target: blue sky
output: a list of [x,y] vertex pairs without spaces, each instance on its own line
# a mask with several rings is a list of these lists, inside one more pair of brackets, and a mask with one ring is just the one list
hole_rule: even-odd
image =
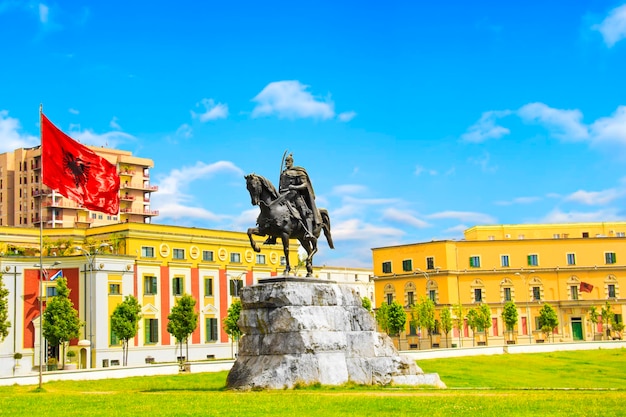
[[320,206],[329,209],[336,248],[333,252],[322,242],[315,264],[371,267],[371,247],[440,239],[460,239],[465,228],[482,224],[535,223],[626,220],[626,77],[626,1],[449,1],[327,2],[69,1],[39,2],[0,0],[0,152],[38,144],[38,104],[54,124],[83,143],[124,149],[155,161],[152,182],[160,187],[150,208],[160,210],[159,223],[241,231],[253,226],[258,210],[251,206],[243,175],[254,171],[277,184],[282,153],[287,149],[294,154],[295,163],[308,169]]

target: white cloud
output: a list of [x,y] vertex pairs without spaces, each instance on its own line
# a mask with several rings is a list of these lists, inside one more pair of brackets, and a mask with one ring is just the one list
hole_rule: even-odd
[[361,194],[367,191],[368,189],[366,186],[357,184],[347,184],[343,185],[334,186],[331,193],[342,196],[348,195]]
[[624,191],[620,191],[615,189],[608,189],[601,191],[591,191],[579,190],[571,194],[565,198],[565,200],[587,205],[603,205],[608,204],[612,202],[618,198],[624,195]]
[[578,110],[565,110],[553,108],[539,102],[534,102],[526,105],[520,108],[517,113],[523,121],[539,123],[552,132],[553,136],[563,140],[583,140],[589,137],[588,128],[582,122],[583,114]]
[[207,99],[205,98],[201,100],[201,102],[196,104],[196,107],[203,106],[205,110],[203,113],[198,113],[191,111],[192,118],[198,118],[202,122],[206,122],[211,120],[224,119],[228,117],[228,108],[227,104],[217,103],[217,105],[213,99]]
[[40,3],[38,7],[39,15],[39,19],[42,24],[44,24],[48,23],[49,17],[49,7],[42,3]]
[[355,117],[356,117],[357,113],[353,111],[349,111],[347,112],[343,112],[338,115],[338,119],[343,122],[347,122],[351,120]]
[[275,115],[281,118],[313,118],[326,119],[333,118],[335,114],[334,109],[334,104],[330,99],[322,100],[315,97],[307,90],[309,86],[301,84],[298,80],[291,81],[279,81],[270,83],[255,97],[251,100],[257,103],[256,107],[252,110],[252,117],[257,117]]
[[530,204],[541,200],[541,198],[539,197],[518,197],[508,201],[496,201],[495,204],[497,205],[506,206],[518,204]]
[[485,152],[482,157],[471,157],[467,160],[472,163],[481,167],[481,171],[487,173],[492,173],[497,171],[499,167],[490,165],[490,153]]
[[243,171],[231,162],[227,161],[219,161],[212,164],[206,164],[202,162],[198,162],[193,166],[186,167],[172,170],[169,175],[163,178],[158,181],[159,188],[159,192],[154,194],[153,198],[154,202],[154,206],[159,208],[159,218],[163,219],[167,218],[172,219],[200,219],[214,221],[220,221],[225,219],[229,216],[218,215],[201,207],[195,207],[190,203],[194,198],[190,195],[185,193],[185,191],[193,181],[207,178],[220,174],[224,174],[243,175]]
[[589,222],[623,221],[625,217],[617,215],[617,209],[608,209],[591,212],[578,212],[574,211],[568,212],[564,212],[558,209],[555,209],[543,218],[541,222],[544,223],[564,223]]
[[383,211],[383,219],[392,221],[412,226],[416,228],[426,228],[432,226],[425,221],[420,219],[415,214],[405,210],[401,210],[394,208],[388,208]]
[[496,219],[491,216],[487,214],[474,212],[454,211],[445,211],[436,213],[425,216],[430,219],[455,219],[465,223],[476,224],[493,224],[497,223]]
[[469,229],[467,228],[469,227],[464,224],[459,224],[459,225],[448,228],[444,230],[444,233],[449,234],[457,235],[461,237],[465,236],[464,235],[465,230]]
[[69,111],[69,113],[76,115],[78,115],[80,113],[79,110],[73,109],[75,108],[71,108],[67,111]]
[[117,117],[113,117],[109,124],[111,128],[118,130],[122,130],[121,126],[118,124],[117,119],[118,121]]
[[0,153],[11,151],[20,148],[30,147],[39,145],[40,139],[36,136],[25,134],[20,132],[21,128],[18,119],[13,118],[8,116],[8,111],[4,110],[0,110]]
[[182,124],[176,131],[176,135],[177,137],[181,137],[187,139],[191,138],[193,135],[193,131],[192,127],[188,124]]
[[101,146],[114,148],[119,144],[123,142],[132,141],[136,139],[134,136],[120,131],[114,131],[101,134],[96,134],[91,128],[83,131],[69,131],[69,136],[83,144],[94,146]]
[[461,140],[465,142],[476,143],[481,143],[491,139],[498,139],[510,133],[509,129],[496,124],[497,119],[507,116],[512,113],[508,110],[501,111],[490,111],[484,112],[478,122],[468,128],[468,131],[461,136]]
[[626,144],[626,106],[619,106],[616,111],[612,116],[598,119],[590,126],[591,137],[593,142],[598,143],[605,143],[616,142]]
[[367,223],[363,223],[360,219],[349,219],[332,226],[333,227],[331,231],[334,242],[350,240],[348,241],[363,240],[371,242],[373,235],[376,239],[399,238],[405,234],[404,231],[397,228],[378,226]]
[[434,176],[438,174],[439,173],[435,170],[431,169],[427,169],[419,165],[417,165],[415,170],[414,173],[417,176],[421,175],[423,173],[430,174],[428,175]]
[[599,31],[602,35],[605,43],[610,49],[613,46],[619,41],[626,38],[626,4],[624,4],[611,10],[606,18],[599,24],[593,25],[591,29]]

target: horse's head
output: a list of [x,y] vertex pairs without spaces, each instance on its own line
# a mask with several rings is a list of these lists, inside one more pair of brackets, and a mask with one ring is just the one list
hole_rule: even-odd
[[262,190],[262,183],[259,177],[255,174],[249,174],[245,176],[247,188],[250,194],[251,200],[251,205],[258,205],[260,197]]

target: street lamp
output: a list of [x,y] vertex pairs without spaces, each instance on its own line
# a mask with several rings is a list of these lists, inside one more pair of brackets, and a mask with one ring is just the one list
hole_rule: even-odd
[[[530,318],[531,320],[530,313],[530,306],[529,308],[530,300],[529,289],[528,287],[530,284],[528,281],[528,286],[526,280],[527,276],[522,274],[518,272],[515,272],[515,275],[519,276],[523,280],[527,297],[526,305],[527,311],[527,328],[529,339],[529,344],[532,344],[532,336]],[[536,272],[533,270],[527,272],[530,274]]]
[[[98,254],[101,253],[100,250],[106,248],[112,249],[111,245],[107,243],[102,243],[94,250],[93,254],[79,246],[75,246],[74,249],[80,251],[86,257],[89,268],[90,273],[89,278],[89,339],[91,351],[91,361],[93,364],[93,353],[94,349],[93,338],[93,272],[95,265],[95,259]],[[91,367],[91,364],[88,366]]]
[[39,336],[40,347],[39,352],[39,370],[38,374],[39,380],[39,389],[42,389],[42,384],[43,350],[44,343],[43,340],[43,277],[48,278],[48,269],[59,265],[62,263],[59,261],[55,261],[50,267],[44,268],[42,263],[36,264],[33,266],[39,268],[40,272],[39,276],[40,280],[39,289],[39,319],[40,317]]

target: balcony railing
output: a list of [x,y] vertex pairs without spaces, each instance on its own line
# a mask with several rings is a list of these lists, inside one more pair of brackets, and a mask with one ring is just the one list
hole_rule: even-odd
[[133,201],[137,198],[135,196],[127,195],[121,195],[120,199],[124,201]]
[[135,189],[147,191],[158,191],[158,186],[140,184],[134,183],[130,183],[126,182],[121,184],[121,188],[124,189]]
[[134,214],[151,216],[155,216],[159,214],[159,210],[147,210],[128,208],[121,208],[119,213],[128,214]]

